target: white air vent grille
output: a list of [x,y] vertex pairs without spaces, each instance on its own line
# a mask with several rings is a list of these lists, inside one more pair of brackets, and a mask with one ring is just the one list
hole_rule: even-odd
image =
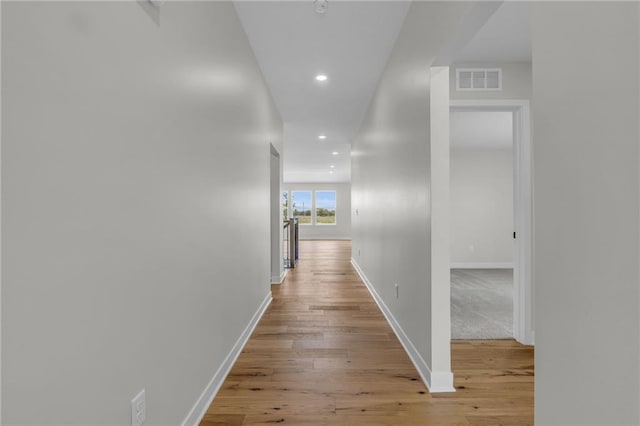
[[456,69],[456,90],[461,91],[491,91],[502,90],[502,69]]

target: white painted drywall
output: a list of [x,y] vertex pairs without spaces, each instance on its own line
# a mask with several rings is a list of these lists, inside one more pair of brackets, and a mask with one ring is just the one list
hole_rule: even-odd
[[280,148],[282,125],[231,2],[165,2],[156,10],[145,2],[17,2],[2,4],[2,229],[3,292],[2,297],[3,424],[130,424],[130,400],[141,389],[146,388],[147,425],[180,425],[269,292],[269,141]]
[[619,2],[541,2],[532,4],[533,89],[534,215],[534,258],[536,342],[536,423],[542,425],[576,424],[609,425],[640,425],[639,400],[639,316],[638,230],[639,226],[638,187],[639,98],[638,77],[638,4]]
[[[470,9],[471,4],[455,2],[444,3],[414,2],[410,10],[352,150],[352,210],[353,258],[387,306],[428,366],[433,366],[432,324],[431,251],[431,212],[430,208],[431,186],[430,153],[430,68],[443,43],[456,32],[456,26]],[[397,299],[393,283],[399,283],[399,296]]]
[[318,239],[334,239],[347,240],[351,239],[351,185],[348,183],[284,183],[282,187],[284,191],[323,191],[336,191],[336,225],[299,225],[299,238],[303,240]]
[[513,150],[468,150],[451,150],[451,257],[452,267],[508,267],[513,264],[514,242],[512,235],[514,229],[513,218]]
[[[496,63],[483,62],[481,63],[454,63],[450,68],[450,82],[451,90],[450,92],[452,100],[474,99],[531,99],[531,74],[532,66],[530,62]],[[492,91],[460,91],[456,90],[456,68],[498,68],[502,69],[502,90]]]

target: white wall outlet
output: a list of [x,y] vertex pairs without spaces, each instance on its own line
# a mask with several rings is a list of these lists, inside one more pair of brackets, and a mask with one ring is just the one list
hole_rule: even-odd
[[396,283],[394,283],[396,299],[400,298],[399,297],[399,285]]
[[143,425],[146,419],[146,401],[145,388],[132,399],[131,404],[131,426],[139,426]]

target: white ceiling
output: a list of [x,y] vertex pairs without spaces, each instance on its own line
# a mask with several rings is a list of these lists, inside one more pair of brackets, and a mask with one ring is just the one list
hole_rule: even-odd
[[[315,13],[313,1],[259,2],[240,1],[234,4],[285,124],[284,141],[284,182],[339,182],[350,181],[350,145],[358,130],[408,10],[409,3],[401,1],[385,2],[329,2],[328,13],[321,15]],[[326,73],[329,79],[322,84],[313,79],[317,73]],[[318,140],[319,133],[328,137],[324,142]],[[332,151],[338,151],[341,155],[333,156]]]
[[513,148],[513,114],[510,112],[468,112],[452,112],[450,116],[450,145],[452,150],[508,150]]
[[[236,0],[235,7],[284,122],[284,141],[283,164],[285,182],[350,182],[350,145],[356,135],[411,3],[403,1],[330,1],[327,13],[322,15],[315,13],[313,1],[250,1]],[[459,50],[452,58],[457,62],[509,62],[530,61],[529,16],[527,3],[506,1],[499,7],[466,46]],[[465,130],[452,123],[452,136],[458,135],[459,141],[452,140],[453,148],[481,142],[482,138],[471,139],[479,130],[489,130],[477,120],[456,118],[458,126],[475,126]],[[487,134],[485,142],[492,146],[506,143],[503,132],[495,129],[495,134]],[[313,78],[319,73],[328,74],[328,81],[320,83]],[[324,142],[317,139],[320,133],[328,136]]]

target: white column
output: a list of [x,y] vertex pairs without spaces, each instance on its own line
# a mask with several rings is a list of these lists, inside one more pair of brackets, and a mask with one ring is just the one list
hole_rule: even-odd
[[449,213],[450,200],[449,189],[450,184],[449,169],[449,102],[449,67],[432,67],[430,74],[430,119],[431,153],[430,157],[431,183],[431,317],[432,350],[430,388],[431,392],[448,392],[455,391],[450,357],[451,322],[450,313],[450,236]]

